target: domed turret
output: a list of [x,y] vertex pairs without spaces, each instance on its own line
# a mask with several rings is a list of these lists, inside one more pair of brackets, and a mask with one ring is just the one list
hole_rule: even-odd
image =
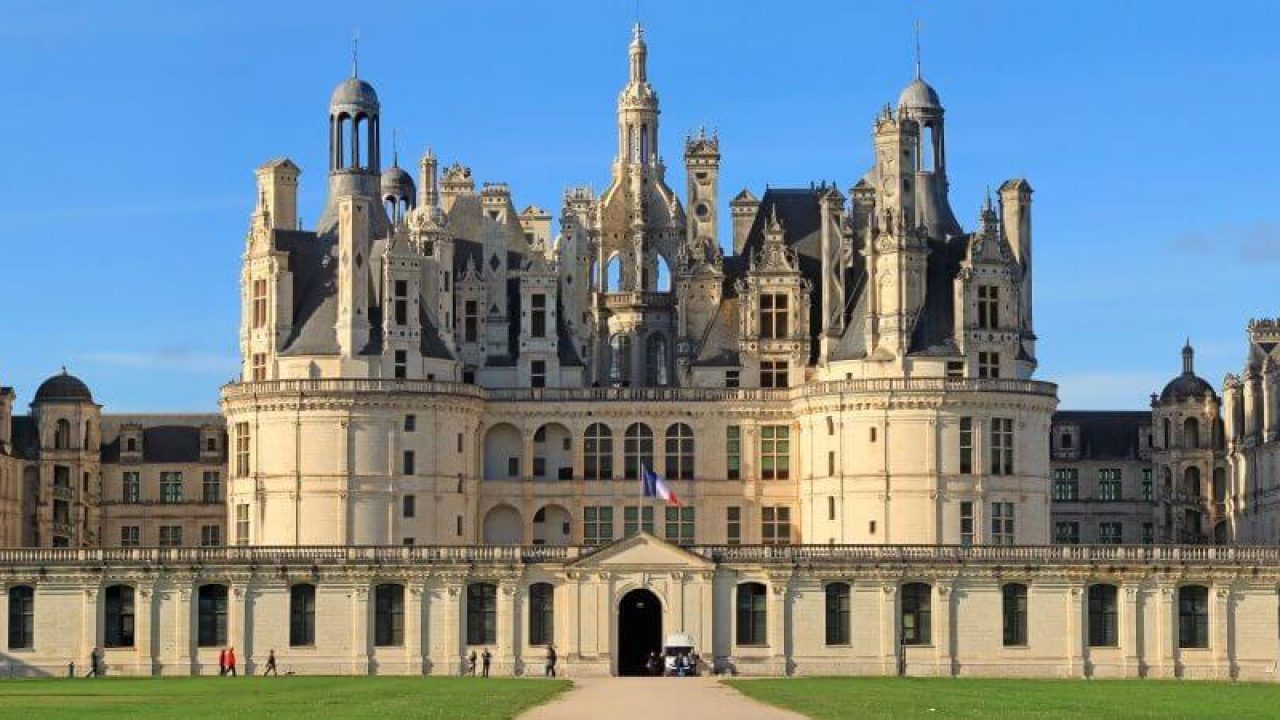
[[331,95],[329,114],[330,134],[330,172],[378,173],[380,168],[380,105],[377,94],[372,85],[357,76],[354,63],[352,76],[339,84]]
[[1159,399],[1160,403],[1177,402],[1190,399],[1203,399],[1207,397],[1217,398],[1216,393],[1211,384],[1194,373],[1194,351],[1188,341],[1182,350],[1183,370],[1181,374],[1169,382],[1160,393]]
[[331,109],[336,111],[340,108],[351,110],[363,110],[376,113],[380,107],[377,94],[372,85],[354,76],[345,80],[337,86],[332,94],[330,103]]
[[398,224],[416,204],[416,189],[415,184],[410,174],[398,166],[398,162],[393,160],[393,165],[382,173],[380,181],[381,195],[388,217],[393,224]]
[[60,373],[49,378],[40,385],[35,393],[33,403],[54,402],[94,402],[91,393],[87,385],[80,379],[67,373],[65,366]]
[[938,93],[920,77],[916,77],[900,94],[898,104],[900,108],[931,109],[942,107]]

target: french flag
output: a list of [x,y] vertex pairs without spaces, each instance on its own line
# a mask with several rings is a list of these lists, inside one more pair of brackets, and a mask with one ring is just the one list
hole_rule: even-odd
[[646,465],[642,465],[643,496],[648,497],[656,497],[661,499],[668,505],[681,506],[681,502],[664,480]]

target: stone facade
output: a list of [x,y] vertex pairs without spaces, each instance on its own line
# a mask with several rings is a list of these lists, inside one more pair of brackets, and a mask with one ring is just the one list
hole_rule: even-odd
[[1224,379],[1223,396],[1224,432],[1228,451],[1226,476],[1220,481],[1219,471],[1215,468],[1214,485],[1215,500],[1224,503],[1226,514],[1230,519],[1232,536],[1246,542],[1265,544],[1280,544],[1280,365],[1277,361],[1277,347],[1280,343],[1280,321],[1272,319],[1252,320],[1248,327],[1249,342],[1245,368],[1240,375],[1230,374]]
[[495,674],[539,674],[548,642],[556,646],[566,676],[626,673],[669,632],[692,635],[706,671],[756,675],[872,675],[1207,678],[1264,681],[1276,676],[1280,558],[1275,549],[1187,547],[908,548],[855,546],[756,547],[700,546],[681,549],[642,533],[605,547],[164,548],[0,551],[6,574],[0,586],[0,627],[10,627],[9,643],[0,653],[0,672],[15,675],[63,675],[72,660],[82,666],[94,646],[103,647],[109,674],[213,675],[220,647],[234,646],[246,673],[261,672],[268,651],[275,650],[283,673],[458,675],[469,651],[492,650]]

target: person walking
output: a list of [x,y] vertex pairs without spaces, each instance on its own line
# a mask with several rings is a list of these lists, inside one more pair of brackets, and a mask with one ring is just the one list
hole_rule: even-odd
[[556,672],[557,653],[553,645],[548,644],[547,650],[544,676],[553,678],[557,677]]
[[101,669],[102,657],[100,648],[96,646],[91,650],[90,661],[90,668],[85,677],[101,677]]
[[473,648],[468,657],[467,674],[474,677],[476,675],[477,655]]
[[227,653],[227,674],[231,676],[237,676],[236,665],[236,659],[234,647],[229,647]]
[[485,679],[489,677],[490,666],[492,658],[492,656],[487,647],[485,647],[481,655],[482,665],[482,675]]
[[264,671],[263,676],[270,675],[274,675],[278,677],[278,674],[274,649],[270,649],[265,671]]
[[220,650],[219,659],[219,676],[225,676],[227,672],[227,650],[225,647]]

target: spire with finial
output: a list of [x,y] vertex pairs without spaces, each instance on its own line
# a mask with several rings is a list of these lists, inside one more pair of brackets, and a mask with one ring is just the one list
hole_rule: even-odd
[[1182,350],[1183,374],[1190,375],[1194,374],[1193,362],[1194,358],[1194,351],[1191,345],[1188,337]]
[[922,79],[921,46],[920,40],[921,22],[917,19],[914,24],[915,69],[915,78],[918,80]]
[[393,152],[393,161],[392,166],[398,168],[398,128],[393,128],[393,142],[392,146]]
[[358,50],[359,32],[357,28],[353,35],[352,44],[352,78],[358,78]]
[[644,39],[644,29],[637,21],[633,27],[633,37],[630,47],[630,82],[635,83],[642,83],[646,81],[646,61],[647,49]]

